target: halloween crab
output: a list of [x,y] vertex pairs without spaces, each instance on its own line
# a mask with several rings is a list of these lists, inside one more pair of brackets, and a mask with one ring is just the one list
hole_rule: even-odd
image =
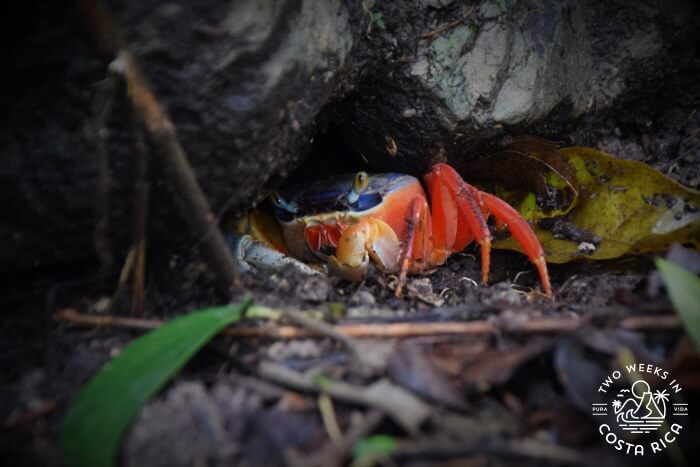
[[[487,223],[489,216],[494,215],[497,228],[508,228],[538,271],[544,292],[550,298],[552,294],[543,248],[532,230],[515,209],[496,196],[480,191],[464,181],[452,167],[441,163],[434,166],[424,178],[426,189],[416,177],[398,173],[369,174],[365,172],[328,179],[272,195],[274,220],[255,210],[239,224],[239,234],[234,246],[236,256],[245,269],[249,263],[260,269],[274,269],[287,262],[298,263],[289,256],[304,262],[326,262],[327,272],[351,281],[359,281],[365,276],[371,259],[380,270],[400,275],[395,295],[400,295],[407,274],[420,272],[443,264],[451,254],[462,250],[474,240],[481,248],[482,282],[486,283],[489,275],[491,236]],[[301,268],[310,273],[316,271],[302,264]]]

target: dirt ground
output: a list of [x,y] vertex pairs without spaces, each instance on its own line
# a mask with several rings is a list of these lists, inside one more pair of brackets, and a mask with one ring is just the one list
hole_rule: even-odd
[[[121,465],[335,465],[347,462],[349,449],[333,447],[317,394],[295,390],[259,373],[261,360],[299,372],[314,370],[361,388],[385,379],[423,398],[429,408],[428,418],[412,433],[395,420],[361,404],[334,401],[334,414],[342,433],[387,434],[399,441],[394,458],[382,465],[493,465],[528,464],[665,465],[681,452],[688,465],[695,464],[699,426],[692,410],[698,406],[697,361],[683,359],[685,342],[681,330],[628,331],[616,325],[622,318],[644,314],[673,312],[663,290],[655,290],[651,257],[549,266],[556,299],[550,303],[531,290],[539,281],[524,255],[494,251],[490,286],[479,285],[478,249],[470,247],[427,276],[410,278],[405,298],[393,297],[392,278],[373,270],[363,283],[350,285],[331,278],[300,277],[290,272],[246,277],[229,295],[215,290],[205,269],[191,249],[151,252],[145,317],[165,318],[206,306],[252,297],[257,305],[315,311],[340,323],[425,323],[488,320],[506,328],[524,320],[542,317],[586,317],[592,324],[578,332],[540,334],[503,331],[494,335],[450,336],[360,340],[363,354],[379,362],[370,375],[360,369],[345,345],[332,339],[215,338],[140,414],[122,443]],[[4,465],[57,465],[56,436],[61,416],[81,386],[107,361],[141,332],[128,329],[77,327],[51,318],[55,311],[69,307],[85,313],[102,313],[110,290],[102,290],[95,281],[95,265],[80,266],[25,279],[22,287],[6,292],[4,318],[0,326],[0,421],[0,454]],[[653,100],[634,101],[622,111],[590,116],[571,124],[569,133],[550,134],[547,128],[533,128],[529,131],[568,144],[592,145],[624,158],[642,160],[689,187],[700,186],[700,169],[698,96],[671,84]],[[615,367],[618,352],[628,347],[637,358],[667,367],[685,386],[684,399],[692,411],[676,447],[661,454],[638,457],[621,454],[603,441],[590,414],[590,403],[602,377]]]

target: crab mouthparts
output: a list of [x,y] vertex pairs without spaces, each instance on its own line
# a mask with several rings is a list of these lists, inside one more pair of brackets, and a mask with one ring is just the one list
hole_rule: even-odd
[[306,227],[305,232],[306,241],[310,249],[315,253],[320,253],[324,255],[329,255],[334,253],[338,245],[344,225],[341,221],[334,223],[325,223],[312,225]]

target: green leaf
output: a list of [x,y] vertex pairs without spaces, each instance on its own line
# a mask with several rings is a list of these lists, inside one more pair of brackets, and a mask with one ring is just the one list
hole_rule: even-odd
[[659,258],[655,260],[656,265],[662,276],[669,296],[684,325],[689,336],[694,340],[696,347],[700,348],[700,278],[673,262]]
[[316,385],[321,389],[323,390],[327,388],[333,384],[334,383],[332,379],[328,377],[321,373],[314,375],[313,380]]
[[365,458],[388,457],[397,449],[397,443],[394,437],[380,434],[358,440],[353,449],[353,457],[356,461]]
[[384,21],[383,14],[382,12],[373,12],[372,15],[372,22],[378,27],[383,30],[386,30],[386,26]]
[[113,466],[122,434],[142,405],[158,392],[177,371],[205,344],[225,326],[239,319],[251,303],[247,301],[240,304],[206,309],[177,318],[135,340],[88,382],[68,409],[61,427],[59,445],[65,464],[74,467]]

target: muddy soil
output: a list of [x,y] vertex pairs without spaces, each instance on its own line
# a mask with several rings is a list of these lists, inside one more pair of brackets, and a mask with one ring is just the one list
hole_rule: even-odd
[[[289,390],[256,377],[255,367],[262,360],[269,360],[297,371],[322,368],[326,375],[364,385],[373,380],[355,372],[351,356],[340,344],[329,339],[220,339],[209,344],[141,414],[126,438],[121,452],[123,465],[197,465],[204,460],[210,465],[303,465],[329,442],[314,396]],[[465,321],[482,319],[511,320],[542,316],[567,317],[605,310],[607,320],[639,311],[671,310],[665,297],[647,298],[645,290],[652,265],[647,257],[600,263],[580,263],[550,268],[556,300],[550,304],[531,289],[539,284],[531,267],[522,255],[495,251],[491,286],[476,285],[479,275],[475,248],[470,248],[428,276],[411,278],[406,298],[395,299],[384,274],[375,271],[361,284],[349,285],[333,279],[301,277],[287,270],[271,276],[246,277],[230,296],[233,301],[252,296],[256,304],[304,310],[319,310],[329,315],[328,303],[342,303],[346,309],[340,323]],[[116,328],[79,328],[51,320],[51,311],[69,306],[88,313],[99,309],[101,295],[85,281],[72,282],[34,283],[35,290],[46,291],[46,302],[26,303],[2,323],[2,390],[0,410],[4,421],[0,449],[8,465],[57,465],[56,431],[67,404],[92,374],[140,333]],[[449,396],[432,397],[438,407],[457,417],[453,428],[432,423],[411,438],[387,418],[374,431],[434,448],[400,459],[400,465],[440,465],[452,458],[482,465],[508,465],[519,457],[490,457],[488,451],[445,453],[438,449],[443,438],[490,440],[495,443],[523,437],[552,440],[575,451],[585,465],[596,455],[603,464],[618,465],[640,461],[620,455],[596,436],[594,423],[569,393],[555,360],[571,342],[580,345],[572,336],[559,338],[552,348],[515,367],[512,376],[488,389],[454,381],[462,408],[449,409]],[[167,280],[151,277],[146,308],[148,317],[167,317],[229,299],[214,291],[194,258],[174,258]],[[456,354],[447,359],[455,365],[465,347],[476,345],[503,352],[514,351],[542,337],[506,335],[487,337],[450,337],[371,340],[366,345],[367,352],[381,355],[411,343]],[[636,351],[660,361],[671,361],[682,332],[624,332],[602,325],[603,340],[631,342]],[[368,410],[348,404],[335,404],[339,426],[347,429]],[[698,435],[687,430],[683,438],[687,456],[694,456],[696,447],[685,444]],[[531,464],[560,464],[560,459],[533,457]],[[652,465],[663,465],[665,457],[644,459]],[[191,439],[186,448],[169,449],[183,439]],[[420,385],[403,382],[409,388],[420,393]],[[699,398],[688,393],[690,404]],[[421,370],[412,375],[420,380]]]

